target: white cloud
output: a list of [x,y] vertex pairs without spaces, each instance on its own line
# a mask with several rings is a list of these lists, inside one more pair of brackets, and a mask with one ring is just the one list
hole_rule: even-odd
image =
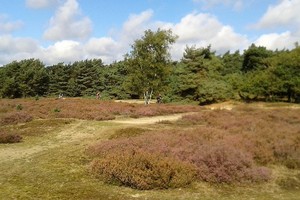
[[124,23],[123,27],[123,31],[127,33],[134,32],[135,30],[140,31],[136,28],[146,27],[150,20],[153,15],[153,11],[151,10],[147,10],[143,12],[137,15],[138,14],[132,14],[130,15],[128,20]]
[[[24,49],[24,52],[33,52],[31,57],[38,58],[40,59],[48,65],[55,64],[61,62],[72,62],[84,59],[101,58],[106,64],[114,61],[123,59],[123,55],[130,51],[130,45],[134,43],[135,40],[140,38],[145,30],[148,29],[157,30],[157,28],[168,29],[172,29],[174,34],[179,36],[178,40],[171,50],[171,52],[173,59],[180,59],[187,44],[188,45],[195,45],[198,47],[205,47],[211,44],[213,49],[217,51],[217,53],[223,53],[228,50],[234,50],[243,49],[247,47],[249,43],[246,37],[235,32],[232,27],[222,24],[216,17],[209,14],[197,13],[192,13],[185,16],[177,23],[172,23],[152,20],[153,12],[154,11],[149,10],[135,15],[131,15],[124,23],[117,35],[104,37],[95,37],[91,38],[85,42],[81,41],[67,40],[61,40],[47,47],[38,47],[33,51]],[[0,63],[6,62],[0,59]],[[7,48],[11,45],[7,44]],[[9,51],[16,51],[15,49]]]
[[82,16],[78,3],[76,0],[68,0],[60,7],[59,7],[55,14],[55,16],[51,18],[49,27],[44,33],[44,38],[48,40],[56,41],[60,40],[77,39],[83,39],[88,37],[92,31],[92,23],[90,19],[88,17]]
[[34,40],[30,38],[15,38],[10,35],[0,35],[0,50],[1,54],[5,54],[8,55],[16,53],[29,52],[35,52],[38,48],[38,43]]
[[280,49],[278,50],[285,49],[290,49],[294,47],[295,47],[295,42],[298,41],[299,37],[294,36],[290,31],[287,31],[280,34],[276,33],[265,34],[259,37],[255,42],[256,45],[267,47],[265,48],[273,50]]
[[255,26],[257,28],[262,28],[260,29],[269,28],[281,28],[282,26],[292,28],[298,30],[300,30],[300,1],[298,0],[280,0],[277,5],[273,5],[269,7],[267,11]]
[[101,56],[99,55],[111,56],[111,57],[115,56],[119,49],[119,46],[117,42],[116,41],[109,37],[104,37],[100,38],[92,38],[85,44],[85,48],[86,52],[90,55]]
[[233,28],[227,25],[223,25],[217,18],[209,14],[199,13],[193,13],[186,16],[178,23],[170,27],[173,30],[174,34],[178,35],[179,37],[177,42],[172,49],[172,54],[173,58],[178,59],[182,58],[183,51],[186,45],[195,45],[199,47],[205,47],[212,44],[212,49],[216,50],[218,54],[219,53],[224,53],[229,50],[241,50],[247,47],[249,43],[247,37],[234,32]]
[[8,17],[5,15],[0,15],[0,33],[10,33],[21,28],[23,26],[23,22],[19,20],[17,21],[13,21],[13,22],[8,20]]
[[182,56],[186,45],[196,45],[199,47],[205,47],[211,44],[213,49],[217,51],[217,53],[223,53],[229,50],[244,50],[249,44],[247,37],[234,32],[233,28],[227,25],[223,25],[215,16],[203,13],[191,13],[182,18],[180,22],[174,24],[169,22],[155,21],[151,20],[153,13],[150,9],[147,11],[143,12],[139,15],[133,15],[124,23],[123,30],[120,32],[123,37],[118,41],[123,48],[119,48],[119,50],[123,50],[124,54],[128,48],[134,41],[142,36],[144,30],[149,29],[155,30],[158,28],[167,29],[171,29],[175,35],[180,36],[173,46],[171,50],[172,57],[179,60]]
[[15,38],[10,35],[0,35],[0,65],[5,64],[6,64],[15,60],[25,59],[32,58],[35,53],[39,51],[39,47],[38,43],[34,40],[30,38]]
[[268,47],[266,48],[274,50],[279,49],[290,49],[294,47],[295,42],[299,41],[300,35],[300,0],[280,0],[277,4],[269,6],[265,14],[261,18],[258,23],[252,26],[257,29],[270,30],[274,32],[264,34],[258,37],[254,43],[258,45]]
[[45,8],[53,6],[59,3],[59,0],[26,0],[26,6],[30,8],[37,9]]
[[43,60],[46,64],[56,64],[60,62],[64,62],[69,63],[67,62],[72,62],[84,59],[84,55],[85,55],[83,51],[82,45],[78,42],[70,40],[64,40],[62,41],[56,42],[55,44],[48,47],[47,48],[43,48],[38,52],[37,56]]

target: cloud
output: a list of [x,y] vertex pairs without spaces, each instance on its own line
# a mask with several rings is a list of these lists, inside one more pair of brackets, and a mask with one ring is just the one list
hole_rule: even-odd
[[276,28],[287,27],[295,29],[300,30],[300,1],[298,0],[282,0],[277,3],[279,4],[269,6],[267,11],[262,17],[259,21],[254,27],[261,29]]
[[299,38],[291,33],[290,31],[287,31],[280,34],[276,33],[265,34],[259,37],[254,43],[260,46],[263,46],[269,49],[273,50],[280,49],[278,50],[285,49],[290,49],[294,47],[295,47],[295,42],[297,42]]
[[37,50],[38,48],[38,43],[34,40],[30,38],[15,38],[10,35],[0,35],[0,50],[1,54],[9,54],[25,52],[33,52]]
[[100,56],[98,55],[114,56],[116,52],[119,48],[119,46],[117,42],[110,37],[104,37],[100,38],[91,38],[85,45],[85,49],[88,54],[93,55]]
[[[158,28],[167,29],[172,29],[174,34],[179,36],[178,41],[173,46],[171,50],[172,58],[178,60],[182,57],[186,45],[195,45],[198,47],[205,47],[211,44],[213,49],[217,51],[217,53],[223,53],[228,50],[237,50],[246,48],[249,43],[246,36],[241,35],[235,32],[232,27],[223,24],[213,15],[202,13],[191,13],[185,16],[177,23],[172,23],[152,20],[153,15],[153,11],[147,10],[138,14],[130,15],[128,19],[124,22],[122,27],[115,32],[119,33],[104,37],[95,37],[91,38],[86,41],[77,41],[70,39],[62,39],[49,46],[45,47],[32,45],[36,47],[33,51],[24,49],[24,52],[33,52],[30,57],[39,58],[48,65],[55,64],[62,62],[72,62],[84,59],[100,58],[106,63],[110,63],[117,60],[122,60],[124,55],[130,51],[130,45],[134,43],[135,39],[140,39],[146,29],[157,30]],[[11,52],[17,49],[10,49]],[[9,43],[5,46],[9,48]],[[0,59],[0,63],[5,61]],[[8,51],[8,49],[4,50],[2,51]]]
[[41,51],[36,55],[41,59],[45,62],[45,63],[49,65],[52,64],[56,64],[60,62],[67,62],[65,63],[73,62],[84,59],[85,54],[84,54],[82,46],[79,42],[70,40],[65,40],[57,42],[55,44],[50,46],[46,48],[42,48]]
[[88,17],[82,16],[77,0],[67,0],[63,5],[59,7],[54,16],[50,20],[49,27],[44,33],[44,38],[48,40],[57,41],[62,40],[83,39],[88,37],[92,31],[92,22]]
[[123,31],[127,33],[135,32],[133,31],[135,30],[140,31],[136,29],[138,28],[147,27],[149,23],[151,18],[153,15],[153,11],[151,10],[146,10],[139,14],[132,14],[130,15],[128,20],[124,23],[123,27]]
[[19,20],[17,21],[13,21],[13,22],[8,20],[8,17],[5,15],[0,15],[0,33],[10,33],[21,28],[23,26],[23,22]]
[[269,6],[267,10],[257,23],[251,27],[254,28],[264,30],[273,31],[273,32],[262,35],[258,37],[254,43],[258,45],[268,47],[266,48],[274,50],[279,49],[290,49],[295,46],[295,42],[299,41],[300,35],[300,0],[280,0],[277,4]]
[[15,38],[10,35],[0,35],[0,65],[5,64],[6,64],[15,60],[25,59],[34,57],[33,55],[37,52],[39,52],[39,47],[38,42],[30,38]]
[[174,33],[179,36],[177,42],[172,49],[172,55],[174,59],[180,59],[182,56],[184,48],[188,45],[195,45],[199,47],[205,47],[212,44],[212,49],[218,51],[216,52],[220,54],[224,53],[229,50],[240,50],[244,49],[248,46],[249,42],[246,36],[236,33],[231,26],[224,25],[214,16],[209,14],[203,13],[191,13],[182,18],[180,22],[172,25],[167,26],[172,29]]
[[26,6],[30,8],[36,9],[40,9],[50,7],[58,4],[59,2],[59,0],[26,0]]

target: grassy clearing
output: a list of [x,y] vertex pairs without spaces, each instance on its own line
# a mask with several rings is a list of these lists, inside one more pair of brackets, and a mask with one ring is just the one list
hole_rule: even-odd
[[[248,136],[255,133],[254,127],[263,131],[256,134],[260,140],[260,134],[266,133],[265,140],[260,141],[274,144],[281,139],[286,143],[280,143],[277,149],[286,152],[282,145],[290,143],[295,138],[288,131],[293,130],[295,134],[299,134],[298,129],[299,122],[297,113],[289,110],[282,110],[288,115],[287,119],[275,111],[271,113],[259,113],[270,120],[261,124],[259,119],[249,122],[245,113],[250,113],[254,110],[247,108],[236,115],[222,111],[206,111],[198,116],[189,116],[176,123],[172,122],[153,124],[119,124],[111,122],[105,122],[70,119],[57,119],[35,120],[21,124],[4,126],[6,131],[18,131],[24,138],[23,142],[12,144],[0,144],[0,199],[156,199],[202,199],[206,200],[219,199],[280,199],[295,200],[300,198],[300,172],[299,168],[291,169],[283,165],[282,160],[276,160],[265,165],[272,170],[272,179],[268,182],[249,184],[218,184],[203,182],[195,182],[184,188],[161,190],[137,190],[125,187],[106,184],[101,180],[90,174],[88,168],[93,159],[86,151],[92,144],[97,144],[102,141],[109,141],[139,138],[145,134],[153,134],[153,131],[171,134],[173,129],[191,134],[195,129],[200,130],[210,124],[214,124],[214,129],[226,130],[230,132],[218,132],[212,138],[217,138],[225,134],[224,141],[232,141],[228,138],[235,138],[241,131]],[[284,136],[280,135],[280,131],[274,133],[274,130],[281,128],[280,124],[276,125],[280,120],[290,127],[283,129]],[[233,145],[237,145],[240,140],[234,140]],[[202,134],[204,138],[209,139],[208,134]],[[226,117],[226,123],[221,116]],[[254,111],[255,115],[261,111]],[[245,124],[250,125],[242,129]],[[238,121],[240,125],[235,125]],[[274,126],[272,130],[269,126]],[[276,138],[272,139],[273,134]],[[205,130],[213,130],[208,128]]]

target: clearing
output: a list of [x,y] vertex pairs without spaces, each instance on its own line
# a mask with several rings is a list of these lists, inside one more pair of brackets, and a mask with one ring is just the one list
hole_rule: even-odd
[[[15,144],[1,144],[0,149],[0,199],[158,199],[223,199],[286,199],[288,200],[299,199],[300,191],[295,191],[283,190],[274,184],[273,182],[260,185],[247,186],[213,185],[205,183],[194,183],[188,188],[183,188],[168,190],[160,190],[142,191],[105,184],[89,174],[88,170],[88,166],[91,160],[85,153],[88,146],[98,141],[106,140],[118,129],[128,127],[141,127],[149,128],[158,127],[162,128],[168,125],[160,124],[156,124],[156,122],[167,121],[174,121],[189,113],[171,115],[139,118],[118,118],[114,120],[104,121],[74,120],[71,123],[38,137],[34,136],[26,136],[23,142]],[[207,110],[220,109],[226,109],[230,110],[235,106],[240,105],[221,104],[217,104],[213,106],[208,106]],[[278,170],[283,171],[287,171],[287,169],[283,168]],[[270,108],[268,105],[263,107]]]

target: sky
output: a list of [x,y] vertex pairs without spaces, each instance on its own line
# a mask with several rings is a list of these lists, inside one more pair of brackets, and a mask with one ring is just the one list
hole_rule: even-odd
[[102,59],[105,64],[109,64],[115,61],[123,60],[125,54],[129,52],[134,41],[141,38],[146,30],[171,29],[174,35],[178,36],[176,43],[172,45],[170,52],[173,60],[180,60],[186,47],[196,46],[198,48],[210,46],[218,54],[222,54],[228,51],[234,52],[238,49],[241,53],[253,43],[273,50],[280,49],[291,49],[295,47],[295,43],[300,41],[300,0],[0,0],[0,67],[13,61],[32,58],[40,59],[46,65],[52,65],[63,62],[68,63],[88,59]]

